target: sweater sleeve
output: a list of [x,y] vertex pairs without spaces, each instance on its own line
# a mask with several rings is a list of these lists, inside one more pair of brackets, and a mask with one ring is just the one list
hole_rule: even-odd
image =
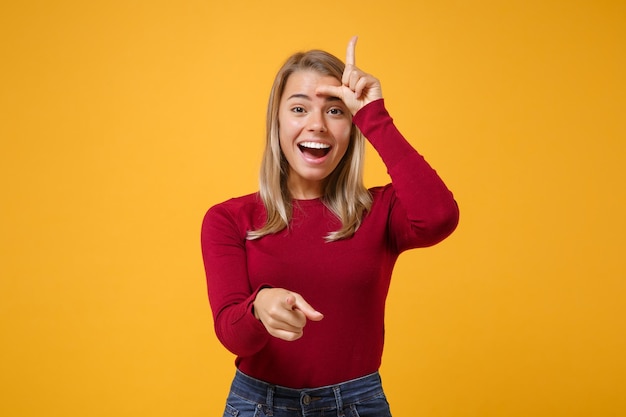
[[398,252],[413,248],[434,245],[449,236],[457,226],[459,218],[459,210],[453,196],[437,173],[398,131],[384,105],[384,99],[379,99],[367,105],[354,115],[353,121],[380,155],[392,180],[392,185],[388,191],[393,193],[390,203],[389,223],[390,237]]
[[254,354],[264,347],[270,337],[264,327],[253,315],[252,306],[257,293],[263,286],[255,289],[250,287],[248,276],[245,243],[245,231],[241,231],[236,219],[237,213],[222,204],[213,207],[207,212],[202,223],[201,240],[203,258],[207,280],[209,299],[212,310],[216,335],[222,344],[235,355],[243,357]]

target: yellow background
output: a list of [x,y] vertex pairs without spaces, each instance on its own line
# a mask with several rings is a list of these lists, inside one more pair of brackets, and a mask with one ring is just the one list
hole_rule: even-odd
[[[622,1],[288,1],[57,1],[5,1],[0,8],[0,179],[0,416],[220,416],[234,368],[233,358],[214,338],[199,248],[199,228],[205,209],[219,201],[256,190],[267,96],[275,72],[286,57],[296,50],[322,47],[342,57],[349,37],[358,33],[357,65],[381,78],[388,107],[400,129],[441,174],[459,200],[462,216],[457,233],[436,247],[404,254],[398,265],[388,302],[387,341],[382,372],[394,416],[626,416],[625,158],[626,154],[626,2]],[[366,178],[369,186],[388,182],[384,167],[370,148]]]

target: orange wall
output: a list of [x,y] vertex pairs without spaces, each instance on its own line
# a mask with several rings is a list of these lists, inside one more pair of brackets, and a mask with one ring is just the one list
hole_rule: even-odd
[[[604,416],[626,415],[626,331],[625,193],[626,109],[626,3],[622,1],[326,1],[303,3],[284,1],[57,1],[6,2],[0,8],[1,87],[0,92],[0,176],[2,183],[0,226],[0,416],[220,416],[233,370],[233,359],[213,336],[199,249],[199,226],[206,208],[229,197],[254,191],[263,138],[265,103],[274,72],[287,56],[298,49],[323,48],[342,56],[349,36],[360,34],[356,64],[380,77],[390,111],[399,127],[445,178],[460,203],[462,217],[458,232],[439,246],[406,254],[399,261],[388,303],[387,342],[382,373],[395,416]],[[367,185],[388,182],[378,156],[368,153]]]

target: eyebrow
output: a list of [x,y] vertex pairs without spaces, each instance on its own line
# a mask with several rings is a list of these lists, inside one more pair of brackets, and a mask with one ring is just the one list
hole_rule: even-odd
[[[312,99],[308,95],[301,93],[297,93],[288,97],[287,100],[289,100],[295,98],[300,98],[305,99],[311,101]],[[327,96],[325,101],[340,101],[342,100],[338,97],[334,96]]]

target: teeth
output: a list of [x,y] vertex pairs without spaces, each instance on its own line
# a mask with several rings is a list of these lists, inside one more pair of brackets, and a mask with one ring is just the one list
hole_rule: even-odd
[[330,148],[330,145],[322,143],[316,142],[303,142],[298,145],[300,146],[313,149],[325,149]]

